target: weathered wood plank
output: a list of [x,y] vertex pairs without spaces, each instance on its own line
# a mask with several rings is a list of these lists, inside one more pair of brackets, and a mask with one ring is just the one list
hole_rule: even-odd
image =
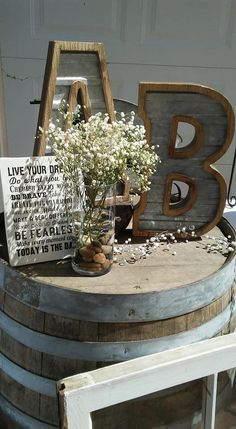
[[40,395],[40,420],[47,423],[54,425],[59,428],[59,419],[58,402],[56,398],[49,397],[42,395]]
[[168,117],[172,117],[177,114],[175,113],[180,111],[182,115],[186,115],[193,116],[198,115],[198,117],[207,116],[209,120],[210,116],[225,118],[225,113],[222,106],[218,102],[208,104],[206,100],[204,103],[199,103],[196,99],[194,94],[187,94],[192,96],[188,99],[184,98],[181,102],[176,100],[176,94],[172,93],[172,95],[167,102],[158,99],[156,101],[153,96],[153,93],[149,93],[146,98],[146,109],[147,113],[150,117],[154,117],[156,111],[160,111],[160,118]]
[[[194,226],[194,222],[198,219],[202,220],[200,221],[206,220],[206,222],[209,218],[209,215],[214,215],[214,214],[216,210],[215,206],[212,200],[212,204],[208,205],[206,204],[204,205],[200,200],[199,203],[198,208],[194,207],[191,211],[191,217],[189,213],[188,214],[187,212],[185,216],[178,216],[178,220],[183,222],[186,218],[190,219],[191,222]],[[148,197],[148,208],[145,212],[145,213],[140,216],[140,220],[144,222],[144,220],[153,220],[153,214],[158,215],[159,215],[159,221],[162,222],[166,220],[169,222],[170,218],[171,217],[163,215],[162,209],[162,205],[161,204],[157,204],[157,201],[153,202],[154,197],[153,193],[150,199]],[[199,208],[201,208],[201,211],[199,215],[199,212]],[[178,204],[173,204],[173,208],[174,207]],[[201,198],[197,198],[198,201]],[[172,222],[173,224],[173,219]]]
[[45,314],[45,325],[43,330],[41,331],[46,333],[47,334],[63,338],[72,339],[76,340],[80,339],[80,320],[77,320],[66,318],[65,317],[52,314]]
[[3,373],[13,381],[32,391],[38,393],[51,397],[55,397],[56,392],[55,391],[55,383],[52,379],[47,379],[24,369],[7,358],[7,357],[0,353],[0,357],[1,369]]
[[[143,323],[130,324],[124,323],[121,324],[99,323],[99,333],[98,331],[99,341],[121,341],[128,340],[132,341],[139,340],[145,340],[153,338],[158,338],[180,333],[200,326],[213,318],[227,307],[231,300],[231,289],[223,297],[204,307],[184,315],[173,318]],[[87,337],[84,341],[89,341],[89,337]]]
[[[79,357],[75,358],[75,357],[70,358],[69,354],[64,358],[43,353],[42,356],[42,376],[48,378],[56,380],[60,379],[62,377],[67,377],[73,374],[73,375],[79,373],[89,371],[96,369],[96,361],[92,360],[91,361],[87,360],[80,359]],[[89,355],[88,358],[89,360]]]
[[[225,309],[230,301],[231,293],[230,290],[225,296],[206,307],[200,309],[186,317],[186,315],[171,319],[149,323],[140,324],[99,324],[99,342],[110,341],[115,342],[125,340],[127,341],[151,339],[175,334],[187,329],[189,330],[195,328],[212,319],[218,314]],[[26,330],[25,334],[21,334],[18,326],[18,336],[14,339],[3,331],[2,352],[11,359],[25,368],[32,370],[30,371],[40,373],[41,369],[41,355],[30,347],[26,347],[19,343],[17,340],[24,342],[29,346],[29,344],[34,348],[42,350],[42,345],[37,344],[37,340],[27,342],[26,338],[30,336],[30,331]],[[77,372],[94,369],[94,363],[90,362],[76,361],[72,356],[70,357],[70,351],[66,359],[43,354],[42,373],[45,377],[58,378],[62,377],[61,372],[63,372],[64,376]],[[8,332],[14,337],[15,331],[11,329],[11,323],[8,319]],[[88,335],[83,340],[91,343],[94,339]],[[37,359],[37,368],[33,364],[33,358],[35,355]],[[70,347],[70,342],[66,342],[67,346]],[[49,335],[45,340],[50,340]],[[49,350],[53,351],[53,345]],[[185,323],[188,318],[188,324]]]
[[19,301],[23,301],[24,303],[37,308],[39,306],[40,294],[40,285],[36,282],[33,281],[29,278],[23,278],[15,271],[8,267],[6,267],[5,273],[5,277],[4,288],[8,294],[15,298]]
[[6,399],[12,404],[27,414],[28,414],[35,418],[39,419],[40,414],[39,413],[39,397],[40,397],[39,393],[33,391],[24,387],[22,384],[18,383],[9,376],[2,370],[0,373],[0,392],[2,396]]
[[28,429],[55,429],[55,426],[50,425],[43,422],[37,419],[35,419],[28,415],[22,412],[1,396],[0,397],[0,410],[1,422],[4,426],[2,427],[5,429],[23,429],[21,428]]
[[[59,422],[58,419],[58,414],[56,394],[56,385],[53,381],[34,376],[34,375],[14,366],[11,362],[2,357],[3,363],[3,370],[0,374],[0,392],[10,403],[34,418],[39,419],[43,421],[57,426]],[[46,396],[48,391],[51,396]],[[45,390],[45,394],[41,393]]]
[[21,366],[27,370],[37,374],[41,376],[42,367],[41,358],[42,360],[41,353],[35,350],[20,343],[15,339],[10,336],[3,330],[1,330],[1,344],[0,351],[9,359],[13,362]]
[[[176,231],[176,223],[178,228],[182,229],[180,228],[186,227],[187,230],[191,226],[193,226],[198,229],[204,225],[205,225],[206,218],[202,217],[202,219],[200,216],[198,220],[194,219],[188,220],[188,219],[187,215],[186,217],[182,216],[182,217],[175,218],[175,221],[172,221],[167,218],[163,217],[163,223],[162,220],[156,221],[148,220],[148,221],[140,219],[140,226],[142,225],[143,230],[147,231],[148,236],[153,236],[155,232],[153,232],[149,234],[148,231],[154,231],[158,229],[156,228],[163,228],[162,231],[168,230],[173,232]],[[146,236],[146,233],[143,235]]]
[[114,342],[77,342],[50,336],[32,331],[25,327],[16,325],[13,321],[1,315],[0,323],[7,333],[16,339],[17,338],[23,344],[36,350],[53,356],[70,359],[76,359],[88,361],[121,361],[147,354],[153,353],[183,344],[187,344],[209,338],[215,335],[229,323],[232,311],[229,305],[225,310],[212,319],[200,326],[189,331],[185,331],[165,337],[155,338],[149,340]]
[[44,313],[40,311],[25,304],[17,299],[15,299],[12,295],[6,294],[6,296],[4,308],[4,312],[15,320],[25,325],[34,330],[39,331],[43,331],[44,325]]
[[[208,172],[203,170],[202,162],[204,158],[202,158],[199,162],[197,158],[193,164],[190,164],[188,159],[179,159],[178,161],[178,165],[176,165],[176,160],[172,159],[168,160],[168,164],[163,165],[163,164],[159,167],[158,171],[157,182],[158,184],[158,177],[164,175],[177,173],[182,174],[184,169],[188,168],[188,176],[196,180],[199,176],[199,179],[204,183],[208,185],[210,181],[212,186],[213,186],[215,181],[215,186],[218,190],[219,189],[219,185],[214,179],[214,177]],[[219,198],[219,193],[218,195],[218,200]]]
[[4,306],[5,293],[3,289],[0,288],[0,310],[2,310]]

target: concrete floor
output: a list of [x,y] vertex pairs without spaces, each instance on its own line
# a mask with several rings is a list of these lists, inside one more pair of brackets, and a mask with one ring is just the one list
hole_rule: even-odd
[[215,429],[236,429],[236,399],[235,401],[231,403],[231,404],[217,414]]
[[234,384],[232,399],[229,404],[225,405],[225,406],[221,411],[217,413],[216,420],[215,429],[236,429],[236,385]]

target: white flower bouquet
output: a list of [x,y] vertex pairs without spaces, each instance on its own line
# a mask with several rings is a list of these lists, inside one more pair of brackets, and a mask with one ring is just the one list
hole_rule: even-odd
[[80,120],[69,114],[64,114],[64,120],[67,125],[64,131],[60,125],[62,122],[59,118],[57,124],[50,123],[48,131],[44,131],[59,165],[63,171],[65,180],[73,190],[79,199],[82,208],[74,213],[74,230],[76,239],[75,262],[79,264],[78,272],[87,275],[98,275],[108,271],[112,263],[112,254],[114,238],[114,199],[108,197],[108,190],[118,182],[127,180],[130,171],[135,185],[141,192],[149,190],[150,177],[154,172],[160,160],[153,147],[147,143],[144,125],[134,125],[134,112],[127,116],[121,112],[120,119],[110,123],[108,114],[98,113],[90,117],[87,122]]
[[72,183],[75,179],[74,174],[80,170],[85,184],[89,185],[93,184],[97,187],[114,183],[127,179],[128,171],[130,171],[135,180],[137,186],[141,192],[149,190],[149,178],[155,171],[159,158],[154,149],[154,146],[149,146],[145,137],[145,128],[141,125],[134,125],[134,119],[135,115],[132,111],[128,118],[122,112],[120,120],[109,123],[109,118],[108,114],[97,113],[89,118],[88,122],[83,121],[76,123],[71,116],[66,115],[68,129],[64,130],[52,123],[50,123],[47,134],[52,147],[53,152],[64,172],[65,179]]

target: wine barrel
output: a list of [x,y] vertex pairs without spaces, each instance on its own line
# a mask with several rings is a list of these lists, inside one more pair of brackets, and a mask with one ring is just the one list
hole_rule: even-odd
[[[0,423],[5,429],[26,428],[54,429],[59,426],[56,390],[56,381],[67,376],[156,352],[206,339],[229,332],[233,321],[234,305],[235,250],[228,257],[218,252],[207,252],[207,242],[213,238],[172,244],[169,252],[162,245],[145,259],[141,259],[134,264],[114,264],[110,273],[100,277],[90,278],[76,276],[68,262],[51,262],[14,268],[9,267],[4,227],[2,221],[0,235],[0,325],[1,333],[0,350],[1,364],[0,387]],[[151,397],[149,409],[146,400],[138,400],[139,414],[135,420],[133,408],[121,411],[121,404],[117,408],[117,418],[113,418],[109,428],[149,428],[148,421],[156,416],[156,403]],[[234,229],[223,218],[220,225],[211,231],[210,236],[230,236],[236,241]],[[161,397],[162,411],[168,417],[163,427],[171,427],[169,405],[176,402],[176,389],[172,394],[173,401],[165,392],[166,403]],[[196,393],[197,385],[193,383],[188,389],[188,394],[181,393],[185,410],[188,404],[183,398],[189,397],[190,389],[197,408]],[[107,427],[99,416],[95,428]],[[129,415],[129,424],[123,420]],[[189,410],[193,411],[191,403]]]

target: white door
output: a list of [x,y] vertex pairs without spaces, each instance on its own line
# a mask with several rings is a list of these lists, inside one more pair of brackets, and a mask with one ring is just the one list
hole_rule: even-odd
[[[74,0],[0,0],[0,42],[8,141],[9,156],[26,156],[32,154],[39,107],[37,104],[30,104],[30,100],[40,100],[45,62],[49,40],[99,41],[105,44],[106,54],[114,97],[137,102],[138,81],[154,81],[189,82],[207,85],[222,92],[234,106],[236,102],[236,0]],[[228,152],[218,163],[220,169],[228,181],[234,149],[233,144]]]

